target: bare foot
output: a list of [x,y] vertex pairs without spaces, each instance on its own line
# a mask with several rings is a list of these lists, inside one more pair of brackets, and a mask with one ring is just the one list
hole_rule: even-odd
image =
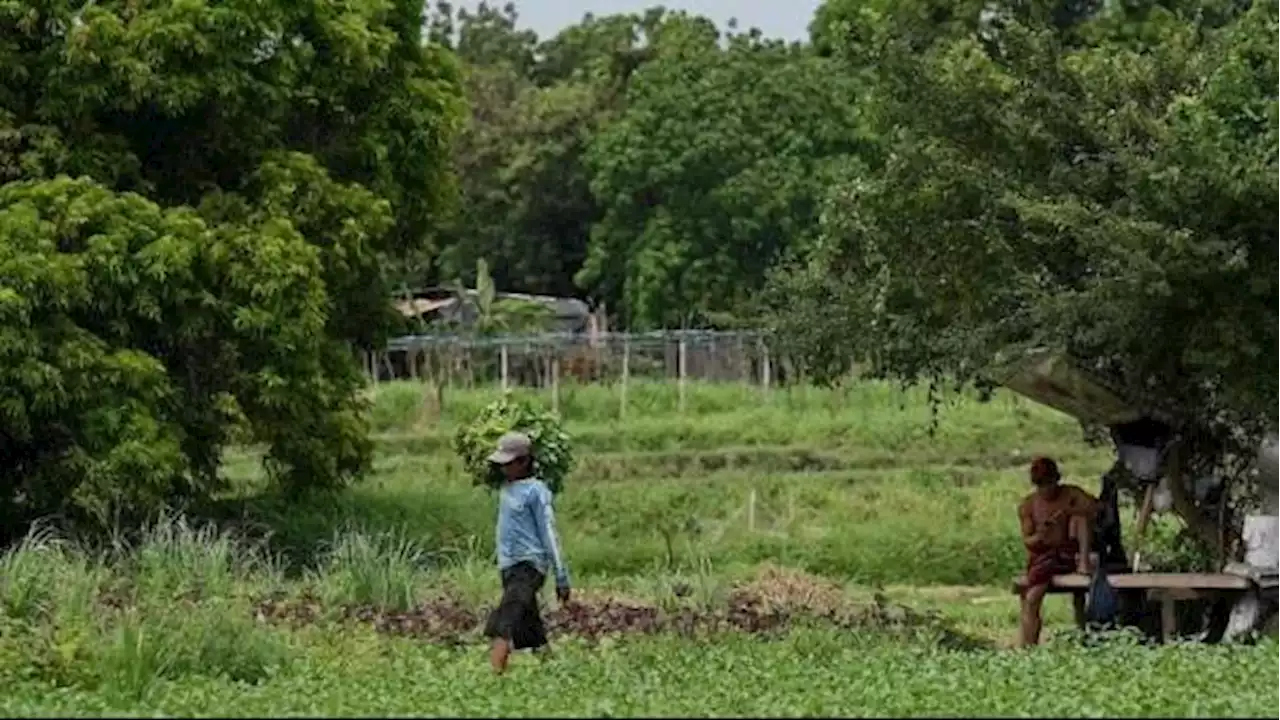
[[507,642],[501,639],[495,639],[491,647],[490,656],[491,666],[496,674],[502,675],[507,669],[510,655],[510,648]]

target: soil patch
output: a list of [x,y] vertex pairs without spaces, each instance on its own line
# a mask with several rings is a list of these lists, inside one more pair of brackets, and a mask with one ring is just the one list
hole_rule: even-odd
[[[565,606],[557,606],[545,612],[548,629],[554,635],[576,636],[592,641],[607,636],[668,633],[690,636],[735,632],[766,636],[780,634],[799,626],[828,626],[850,631],[908,635],[954,649],[984,648],[988,644],[958,631],[938,615],[891,603],[878,595],[868,602],[852,602],[836,583],[797,571],[766,567],[757,577],[732,589],[722,607],[710,607],[677,603],[658,604],[604,594],[588,595]],[[254,608],[258,620],[295,626],[333,621],[367,623],[379,632],[445,644],[460,644],[476,640],[490,607],[469,606],[450,596],[435,598],[407,611],[395,611],[371,605],[350,605],[328,608],[312,594],[289,598],[281,595],[259,599]]]

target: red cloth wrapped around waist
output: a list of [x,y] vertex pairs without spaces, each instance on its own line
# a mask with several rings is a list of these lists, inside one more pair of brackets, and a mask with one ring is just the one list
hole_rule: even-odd
[[1031,553],[1028,559],[1026,574],[1026,587],[1032,587],[1048,584],[1055,575],[1068,574],[1076,570],[1078,548],[1073,541],[1072,543],[1046,549],[1039,552]]

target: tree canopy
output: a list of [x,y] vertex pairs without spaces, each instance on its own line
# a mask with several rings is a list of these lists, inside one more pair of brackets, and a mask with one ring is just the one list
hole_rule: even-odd
[[780,334],[819,372],[833,377],[856,359],[872,372],[909,381],[946,379],[982,383],[993,366],[1024,348],[1057,348],[1099,376],[1142,411],[1168,413],[1197,448],[1197,460],[1212,466],[1233,455],[1248,458],[1277,419],[1277,188],[1276,6],[1267,4],[1173,3],[1067,12],[1057,5],[1033,3],[930,34],[918,31],[925,3],[905,2],[882,13],[858,13],[856,32],[828,34],[828,46],[855,64],[876,58],[868,77],[876,91],[876,131],[889,143],[883,164],[831,187],[818,242],[804,258],[777,272],[772,289]]
[[859,92],[851,77],[804,49],[746,34],[733,35],[722,44],[713,27],[679,17],[668,20],[654,44],[654,57],[635,73],[627,89],[624,111],[593,139],[588,159],[592,191],[603,205],[604,215],[593,228],[588,254],[577,281],[620,303],[632,327],[660,327],[729,322],[743,311],[773,263],[789,249],[805,243],[816,226],[818,205],[835,167],[861,147],[855,103]]
[[436,280],[469,279],[477,259],[488,259],[496,283],[505,290],[582,296],[607,306],[625,327],[734,325],[750,321],[752,295],[762,287],[771,263],[812,235],[828,176],[874,144],[857,131],[859,89],[837,60],[818,57],[805,46],[770,40],[757,31],[721,30],[705,18],[658,8],[639,14],[590,17],[541,42],[518,30],[514,7],[497,8],[481,3],[474,14],[437,7],[437,35],[454,47],[465,65],[472,115],[454,154],[462,189],[461,212],[448,224],[448,243],[435,267]]
[[208,498],[217,488],[220,451],[238,434],[267,446],[267,468],[288,489],[332,487],[360,474],[370,459],[351,348],[380,344],[389,326],[388,260],[430,245],[436,217],[453,201],[448,156],[463,100],[452,55],[422,41],[422,12],[418,3],[362,0],[341,3],[69,2],[0,2],[0,217],[0,455],[5,461],[0,509],[5,531],[18,531],[27,520],[53,515],[111,523],[169,504]]
[[0,2],[0,313],[0,448],[9,459],[0,501],[7,522],[58,512],[97,516],[213,493],[220,450],[235,438],[266,443],[272,472],[287,488],[332,487],[361,474],[369,454],[352,351],[379,346],[393,326],[390,298],[410,287],[482,285],[490,290],[578,296],[607,309],[619,328],[760,326],[814,378],[838,378],[852,365],[904,381],[988,382],[992,366],[1031,346],[1061,350],[1135,403],[1176,416],[1217,461],[1277,425],[1277,314],[1275,6],[1232,0],[978,2],[974,0],[826,0],[814,17],[808,42],[789,42],[664,8],[586,18],[546,39],[523,28],[515,5],[423,6],[406,0],[134,3]]
[[874,47],[881,128],[891,143],[884,164],[830,190],[820,241],[804,261],[778,275],[790,310],[779,316],[817,368],[839,373],[853,356],[882,372],[912,380],[941,373],[967,381],[980,377],[1002,347],[1043,346],[1061,348],[1118,383],[1128,397],[1212,424],[1237,427],[1276,422],[1276,248],[1273,199],[1277,193],[1275,59],[1270,36],[1276,28],[1276,8],[1257,4],[1215,24],[1177,8],[1128,24],[1106,14],[1082,21],[1068,34],[1051,22],[1052,13],[1004,18],[992,32],[943,35],[921,53],[911,30],[916,18],[908,3],[877,27]]

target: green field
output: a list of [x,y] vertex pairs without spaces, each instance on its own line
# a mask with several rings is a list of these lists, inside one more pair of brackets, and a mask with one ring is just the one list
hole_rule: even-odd
[[[1013,508],[1026,489],[1025,465],[1036,453],[1057,456],[1068,479],[1094,491],[1109,455],[1085,444],[1071,419],[1005,395],[983,405],[966,396],[950,397],[932,433],[924,394],[866,381],[836,390],[691,385],[681,414],[673,385],[633,385],[624,421],[615,391],[602,387],[566,387],[559,398],[581,462],[556,503],[563,541],[579,593],[578,606],[549,613],[557,655],[546,662],[519,655],[508,677],[488,673],[477,625],[499,589],[492,559],[493,498],[464,479],[448,446],[455,427],[497,394],[491,389],[447,393],[443,408],[424,407],[422,388],[406,384],[379,387],[373,413],[380,449],[375,475],[341,496],[290,503],[254,494],[257,466],[249,450],[227,459],[237,492],[226,499],[219,529],[166,519],[138,538],[93,551],[39,535],[5,556],[0,573],[0,711],[10,715],[100,714],[731,715],[1265,715],[1272,709],[1270,683],[1280,670],[1274,641],[1251,647],[1141,646],[1127,638],[1080,638],[1069,630],[1067,601],[1049,600],[1046,645],[1028,652],[1007,649],[1016,629],[1016,603],[1007,585],[1022,563]],[[1164,525],[1152,549],[1159,562]]]

